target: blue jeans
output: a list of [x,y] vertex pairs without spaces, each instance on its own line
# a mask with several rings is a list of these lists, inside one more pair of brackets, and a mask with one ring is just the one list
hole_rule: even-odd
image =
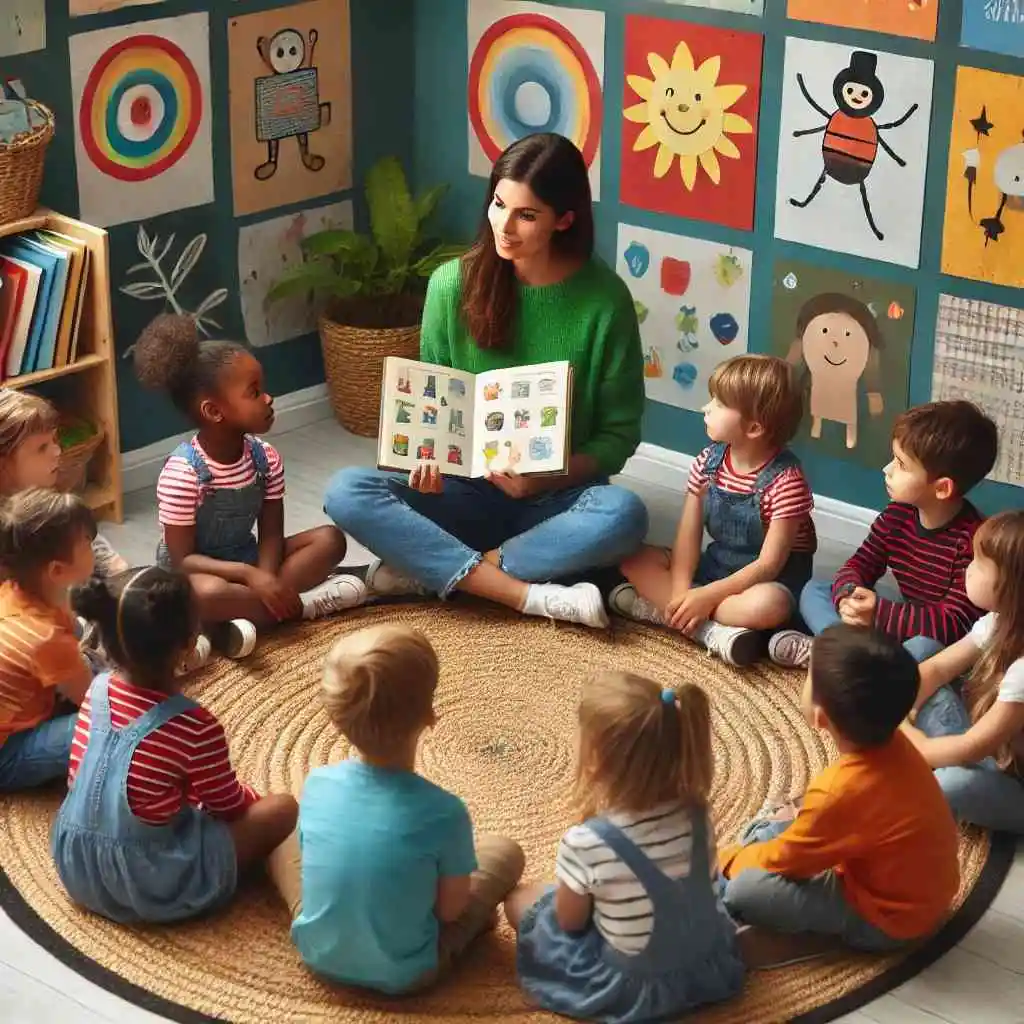
[[[991,830],[1024,835],[1024,782],[1015,775],[1002,771],[993,757],[988,757],[977,764],[939,768],[935,772],[935,776],[957,819]],[[950,686],[939,689],[918,711],[916,722],[919,729],[930,737],[960,735],[968,731],[972,723],[964,704]]]
[[[723,899],[729,913],[740,922],[788,934],[811,933],[837,937],[851,948],[868,951],[894,950],[903,944],[864,919],[846,900],[840,880],[833,870],[828,870],[810,879],[798,880],[758,869],[745,869],[726,882]],[[747,826],[741,840],[743,846],[769,841],[787,830],[791,822],[756,819]]]
[[341,469],[328,484],[324,508],[330,519],[389,565],[444,597],[480,562],[486,551],[499,550],[501,567],[512,577],[529,582],[544,582],[618,564],[638,549],[648,529],[648,513],[641,499],[626,489],[604,483],[555,491],[528,499],[513,500],[487,481],[446,478],[442,494],[425,495],[407,488],[405,475],[361,467]]
[[[816,636],[821,634],[826,628],[841,621],[832,599],[832,580],[811,579],[804,587],[800,595],[799,604],[800,614],[811,633]],[[918,663],[925,661],[942,651],[945,645],[927,636],[919,635],[905,640],[903,645]]]
[[47,720],[32,728],[11,734],[0,746],[0,792],[33,788],[66,776],[77,715],[73,714]]

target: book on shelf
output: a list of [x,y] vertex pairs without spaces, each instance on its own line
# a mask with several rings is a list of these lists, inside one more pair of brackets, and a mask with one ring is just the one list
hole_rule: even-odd
[[7,292],[0,300],[0,377],[4,379],[65,366],[75,360],[89,267],[89,247],[80,240],[52,230],[34,230],[0,239],[0,293]]
[[568,472],[572,387],[572,368],[569,362],[554,362],[509,368],[476,374],[418,361],[389,356],[385,361],[382,389],[378,458],[378,467],[405,472],[424,462],[437,464],[444,475],[474,479],[495,472],[510,472],[525,475],[554,475]]

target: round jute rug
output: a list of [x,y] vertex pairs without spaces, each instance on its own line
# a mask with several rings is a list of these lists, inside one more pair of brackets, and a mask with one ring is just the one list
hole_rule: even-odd
[[[800,791],[832,754],[828,743],[806,725],[797,706],[802,674],[763,666],[740,674],[663,632],[619,622],[607,635],[513,616],[461,602],[454,605],[396,605],[367,609],[324,624],[296,627],[264,642],[255,657],[242,664],[219,662],[193,681],[188,692],[217,714],[227,730],[240,775],[264,791],[287,789],[298,795],[308,768],[345,757],[347,744],[334,733],[319,702],[319,676],[324,655],[336,636],[376,621],[404,621],[426,632],[438,649],[442,667],[437,726],[422,745],[421,768],[427,776],[465,798],[477,829],[516,837],[527,854],[527,878],[550,877],[558,839],[572,820],[569,796],[573,771],[575,714],[580,681],[591,671],[614,666],[667,682],[686,679],[705,687],[712,700],[716,763],[713,808],[718,837],[730,838],[766,801]],[[0,898],[6,911],[42,944],[101,984],[176,1021],[220,1019],[246,1024],[329,1021],[344,1024],[381,1024],[398,1019],[433,1024],[480,1019],[532,1022],[557,1020],[525,1005],[515,983],[513,935],[506,925],[482,940],[449,980],[428,995],[392,1002],[327,986],[306,973],[290,942],[286,910],[267,882],[247,883],[230,909],[215,917],[172,928],[124,929],[75,908],[63,894],[48,852],[48,830],[61,796],[54,792],[0,800]],[[1010,857],[980,833],[964,833],[961,844],[962,885],[957,914],[944,934],[924,948],[895,957],[838,956],[751,975],[742,998],[699,1014],[699,1020],[727,1024],[827,1020],[850,1010],[911,975],[959,938],[994,896]]]

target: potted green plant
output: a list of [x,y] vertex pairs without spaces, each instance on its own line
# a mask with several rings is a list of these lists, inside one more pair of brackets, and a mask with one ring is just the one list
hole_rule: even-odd
[[369,233],[330,228],[310,235],[301,242],[304,259],[270,287],[267,303],[298,294],[326,299],[319,326],[328,389],[333,411],[346,430],[365,436],[375,436],[378,429],[381,379],[386,356],[418,358],[420,321],[427,277],[443,262],[462,253],[463,247],[444,244],[427,237],[426,224],[449,186],[440,184],[415,197],[410,191],[404,170],[396,157],[384,157],[369,170],[363,187],[370,220]]

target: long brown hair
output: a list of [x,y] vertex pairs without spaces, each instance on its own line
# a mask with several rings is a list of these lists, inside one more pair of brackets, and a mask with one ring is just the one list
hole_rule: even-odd
[[709,702],[703,691],[690,683],[667,690],[651,680],[633,674],[607,671],[594,676],[584,684],[578,714],[580,740],[575,791],[576,802],[584,818],[609,810],[641,812],[671,801],[706,806],[713,777],[713,765]]
[[[998,566],[998,577],[995,589],[995,627],[968,680],[966,696],[972,719],[977,722],[991,707],[998,696],[999,684],[1011,664],[1024,656],[1024,510],[1002,512],[984,521],[974,535],[974,551]],[[1009,767],[1013,759],[1008,743],[996,755],[1001,768]]]
[[462,314],[469,333],[480,349],[502,349],[510,346],[517,315],[517,284],[512,263],[498,256],[488,214],[498,183],[502,180],[510,180],[528,186],[542,203],[552,208],[558,218],[572,212],[572,224],[552,236],[551,246],[561,255],[589,260],[594,248],[594,227],[591,193],[586,163],[579,149],[566,137],[550,133],[540,133],[524,137],[507,148],[494,164],[476,242],[462,258]]

